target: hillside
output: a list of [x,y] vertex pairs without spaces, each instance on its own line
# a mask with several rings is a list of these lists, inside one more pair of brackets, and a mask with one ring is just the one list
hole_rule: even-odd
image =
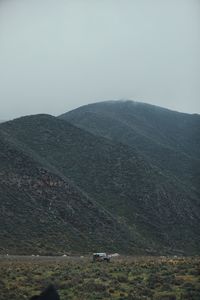
[[[131,237],[128,229],[117,221],[113,216],[104,209],[100,207],[85,194],[75,187],[65,178],[61,177],[50,171],[43,165],[21,149],[20,144],[12,141],[4,133],[0,135],[0,161],[1,165],[0,174],[0,253],[19,254],[56,254],[93,251],[102,250],[111,250],[120,249],[124,251],[131,248]],[[132,238],[132,249],[138,250],[134,246],[134,238]]]
[[97,135],[106,137],[118,142],[128,145],[137,149],[141,155],[152,164],[156,166],[164,172],[169,172],[170,176],[174,176],[183,182],[190,191],[192,187],[200,196],[200,116],[181,113],[148,104],[129,101],[108,101],[84,106],[64,114],[59,117],[77,126]]
[[[18,145],[30,156],[35,158],[47,168],[51,166],[51,170],[62,176],[69,178],[73,183],[84,191],[87,195],[119,220],[121,225],[126,233],[126,237],[121,234],[122,244],[130,235],[133,243],[127,243],[126,251],[144,247],[165,253],[169,252],[196,253],[200,247],[199,235],[200,219],[200,207],[198,198],[195,192],[184,185],[180,180],[155,166],[151,165],[135,148],[115,141],[96,136],[72,125],[67,122],[48,115],[37,115],[22,118],[1,124],[0,131],[9,140]],[[80,220],[80,232],[86,221],[82,217],[84,211],[79,214]],[[116,240],[116,249],[123,248]],[[111,223],[109,229],[113,228],[115,223]],[[95,243],[101,240],[97,235]],[[114,238],[118,230],[112,233]],[[86,239],[90,240],[87,231]],[[99,222],[106,223],[100,218]],[[96,213],[93,216],[96,221]]]

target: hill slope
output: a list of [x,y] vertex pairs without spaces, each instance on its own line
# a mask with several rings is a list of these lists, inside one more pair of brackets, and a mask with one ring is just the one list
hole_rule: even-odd
[[[37,115],[21,118],[1,125],[0,130],[6,137],[15,141],[30,155],[39,159],[46,166],[53,166],[59,173],[69,178],[93,199],[115,216],[127,228],[133,233],[135,246],[147,245],[157,251],[159,247],[163,251],[182,251],[186,253],[195,253],[199,248],[199,228],[200,222],[199,215],[200,209],[198,199],[195,193],[188,191],[182,183],[174,177],[169,176],[156,167],[154,167],[147,161],[132,147],[90,134],[66,122],[47,115]],[[130,249],[129,243],[126,250]]]
[[152,164],[158,167],[164,172],[175,176],[187,185],[189,189],[193,188],[197,192],[199,197],[200,191],[200,115],[191,115],[177,112],[147,104],[130,101],[108,101],[84,106],[69,112],[59,117],[77,126],[97,135],[103,136],[130,146],[135,148]]
[[[102,209],[85,194],[75,187],[66,179],[50,171],[43,165],[21,149],[20,144],[14,142],[4,134],[0,134],[0,161],[1,165],[0,174],[0,253],[21,254],[30,254],[34,253],[47,254],[56,254],[68,252],[77,252],[103,250],[107,249],[111,250],[120,249],[124,251],[131,248],[131,237],[128,228],[118,223],[116,219],[109,213]],[[132,239],[132,249],[134,249],[134,239]]]

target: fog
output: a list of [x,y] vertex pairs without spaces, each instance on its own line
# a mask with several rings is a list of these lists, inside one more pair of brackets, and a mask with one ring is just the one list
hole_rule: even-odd
[[180,111],[200,114],[200,0],[194,0],[58,0],[0,0],[0,119],[8,119],[28,114],[45,113],[57,115],[87,103],[116,99],[130,99],[150,103]]

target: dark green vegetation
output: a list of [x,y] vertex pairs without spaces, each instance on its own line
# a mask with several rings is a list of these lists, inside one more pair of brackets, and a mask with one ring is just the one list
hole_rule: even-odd
[[44,168],[38,161],[31,158],[22,151],[20,145],[16,146],[8,138],[0,137],[0,159],[1,163],[0,182],[0,229],[0,251],[3,253],[14,253],[26,254],[39,253],[47,254],[62,253],[66,251],[89,251],[101,248],[103,243],[107,249],[114,249],[116,245],[125,250],[129,237],[125,226],[120,225],[114,217],[96,204],[84,194],[70,183],[67,179],[53,173]]
[[4,253],[30,253],[34,251],[49,254],[60,253],[66,251],[86,252],[90,250],[101,251],[109,250],[130,253],[180,253],[193,254],[198,253],[200,246],[199,232],[200,228],[199,155],[200,117],[177,113],[152,106],[127,102],[109,102],[82,107],[61,117],[79,126],[79,128],[59,118],[47,115],[39,115],[20,118],[0,125],[0,143],[1,179],[0,192],[1,198],[0,209],[0,238],[3,242],[0,251]]
[[151,163],[161,169],[164,173],[168,172],[171,176],[175,176],[190,188],[194,189],[200,193],[200,116],[196,114],[192,115],[168,110],[163,108],[147,104],[130,101],[108,101],[84,106],[65,114],[60,117],[94,134],[102,136],[117,141],[135,148]]
[[112,299],[125,300],[193,300],[200,300],[200,262],[199,257],[193,258],[137,257],[128,257],[120,259],[114,259],[109,263],[92,263],[89,258],[24,258],[4,258],[0,259],[0,300],[10,299],[15,300],[28,299],[33,295],[37,294],[42,290],[50,283],[54,283],[58,290],[62,300],[67,300],[71,299],[78,300]]
[[[166,228],[160,230],[170,238],[169,232],[176,232],[173,240],[180,239],[184,240],[189,233],[187,224],[190,223],[189,228],[193,222],[193,226],[198,218],[196,225],[196,236],[195,240],[198,244],[200,239],[198,234],[199,222],[198,215],[193,219],[191,211],[187,209],[195,206],[195,210],[199,212],[200,206],[200,116],[175,112],[163,108],[141,103],[129,101],[108,101],[84,106],[67,113],[59,117],[97,136],[109,139],[113,142],[129,146],[133,152],[138,154],[146,166],[151,166],[159,174],[155,180],[157,184],[157,192],[151,197],[152,186],[146,187],[147,176],[154,186],[152,173],[146,170],[140,173],[136,171],[145,183],[135,183],[132,187],[136,190],[138,196],[138,186],[143,188],[148,200],[144,203],[139,196],[139,206],[134,194],[130,197],[133,205],[138,208],[141,203],[142,207],[139,213],[140,221],[144,212],[146,220],[151,220],[154,226],[163,222],[166,224]],[[187,212],[184,219],[179,217],[183,215],[184,207]],[[174,219],[174,211],[177,211],[177,215]],[[163,176],[164,178],[163,182],[165,188],[163,188],[162,181]],[[182,190],[182,194],[177,195]],[[151,207],[155,207],[155,212]],[[159,220],[159,215],[163,221]],[[192,223],[188,220],[192,218]],[[185,238],[183,233],[180,231],[185,232]]]

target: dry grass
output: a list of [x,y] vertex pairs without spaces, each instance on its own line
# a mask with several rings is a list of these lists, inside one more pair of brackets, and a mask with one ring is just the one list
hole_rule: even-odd
[[9,299],[16,300],[29,299],[33,294],[37,294],[50,283],[54,283],[57,287],[62,300],[73,299],[79,300],[108,299],[134,300],[141,299],[170,300],[200,300],[200,257],[176,257],[172,258],[168,257],[122,257],[113,259],[110,263],[92,263],[91,258],[87,257],[82,258],[74,257],[0,257],[0,300],[5,300]]

